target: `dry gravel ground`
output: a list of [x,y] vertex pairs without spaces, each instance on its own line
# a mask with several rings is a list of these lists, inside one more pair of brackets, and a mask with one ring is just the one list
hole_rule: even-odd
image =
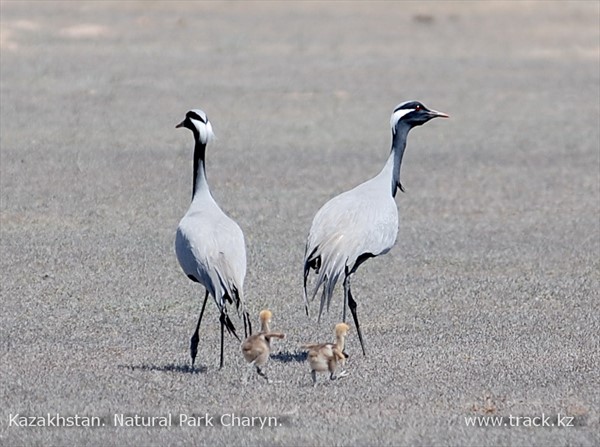
[[[12,2],[1,1],[1,360],[0,445],[600,445],[600,365],[599,2],[409,3]],[[402,172],[406,193],[397,196],[401,219],[398,243],[388,255],[365,263],[353,281],[369,353],[363,357],[354,331],[349,337],[349,378],[312,387],[299,344],[330,339],[333,325],[341,319],[341,289],[320,325],[304,315],[301,297],[301,265],[305,238],[314,213],[330,197],[374,175],[381,168],[390,147],[389,115],[396,103],[416,98],[451,115],[450,120],[435,120],[411,132]],[[174,127],[193,106],[207,111],[219,140],[208,149],[208,176],[216,199],[245,231],[248,249],[247,299],[254,319],[264,306],[274,310],[273,327],[289,336],[277,345],[268,372],[282,383],[242,382],[246,369],[236,340],[227,338],[225,369],[218,370],[218,326],[215,305],[209,302],[200,349],[200,371],[189,371],[188,348],[203,291],[182,275],[173,251],[174,231],[190,200],[192,136]],[[214,427],[144,428],[114,427],[114,414],[161,416],[168,414],[212,415]],[[16,427],[9,415],[99,416],[106,425],[98,428]],[[220,424],[220,414],[278,417],[277,427],[228,427]],[[522,417],[519,427],[468,427],[464,417],[483,416]],[[555,427],[524,427],[525,419],[543,416]]]

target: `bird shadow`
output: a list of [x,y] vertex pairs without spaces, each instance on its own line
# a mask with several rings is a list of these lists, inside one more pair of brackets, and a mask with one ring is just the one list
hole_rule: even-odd
[[179,364],[169,363],[171,364],[159,365],[144,364],[138,365],[118,365],[118,368],[126,369],[132,371],[148,371],[171,372],[189,374],[198,374],[205,373],[208,369],[205,367],[193,367],[188,364],[183,365]]
[[272,354],[271,357],[274,361],[278,361],[284,363],[298,362],[298,363],[306,361],[308,354],[305,350],[300,352],[296,351],[293,352],[287,351],[283,352],[280,352],[276,354]]

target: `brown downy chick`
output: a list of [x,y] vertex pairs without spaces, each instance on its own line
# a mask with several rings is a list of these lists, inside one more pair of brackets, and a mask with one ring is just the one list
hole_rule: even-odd
[[336,376],[335,372],[338,362],[342,367],[345,363],[347,356],[344,352],[345,339],[349,330],[349,326],[344,323],[340,323],[335,326],[335,331],[336,339],[335,343],[315,344],[304,345],[303,347],[309,350],[308,359],[311,369],[311,374],[313,381],[313,386],[316,386],[316,373],[330,371],[330,380],[335,380],[349,375],[346,371],[342,371]]
[[271,332],[269,325],[271,323],[272,313],[268,310],[262,310],[259,315],[261,326],[260,332],[250,336],[242,343],[241,347],[242,353],[245,359],[251,366],[255,366],[258,374],[266,379],[269,384],[271,381],[267,376],[262,369],[268,361],[270,356],[270,342],[272,338],[285,339],[285,334],[281,333]]

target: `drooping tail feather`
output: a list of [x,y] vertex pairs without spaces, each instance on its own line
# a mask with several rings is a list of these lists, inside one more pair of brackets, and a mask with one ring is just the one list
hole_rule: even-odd
[[309,264],[305,261],[303,275],[304,276],[303,281],[303,294],[305,307],[305,311],[308,318],[309,315],[309,311],[307,293],[307,280],[310,269]]
[[[317,274],[321,264],[321,260],[320,256],[314,256],[317,251],[319,247],[315,247],[311,252],[309,256],[306,256],[309,247],[307,243],[305,250],[305,259],[303,271],[303,283],[304,299],[306,315],[309,316],[309,309],[307,289],[307,279],[311,269],[314,269]],[[314,294],[313,297],[314,300]]]
[[312,267],[318,275],[312,295],[312,301],[315,298],[320,288],[323,287],[323,292],[321,298],[319,313],[319,321],[326,303],[328,312],[336,283],[345,267],[346,261],[343,256],[333,250],[328,251],[326,246],[330,245],[326,243],[313,249],[310,256],[306,259],[304,269],[304,293],[306,310],[308,307],[308,300],[306,288],[307,276]]
[[234,326],[232,322],[227,314],[225,308],[221,314],[220,320],[222,324],[224,324],[225,328],[227,329],[228,333],[234,336],[241,342],[240,338],[237,334]]
[[243,317],[244,323],[245,337],[248,338],[251,334],[252,336],[252,327],[250,317],[248,312],[244,310]]
[[313,301],[321,286],[322,288],[322,294],[320,302],[318,320],[320,320],[325,304],[327,304],[327,311],[329,311],[331,300],[333,295],[334,289],[339,277],[339,273],[333,273],[333,275],[329,276],[325,274],[321,274],[317,280],[312,296]]
[[252,334],[252,328],[249,315],[245,308],[244,300],[242,294],[234,284],[229,284],[218,274],[220,288],[220,292],[222,292],[222,296],[221,300],[215,300],[221,313],[221,317],[224,322],[225,326],[230,334],[234,335],[237,339],[241,341],[232,322],[227,314],[227,303],[235,304],[238,316],[242,318],[244,325],[245,338]]

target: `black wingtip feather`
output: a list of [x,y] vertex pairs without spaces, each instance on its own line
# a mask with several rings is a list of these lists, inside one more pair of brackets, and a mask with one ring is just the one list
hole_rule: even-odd
[[221,321],[224,325],[228,332],[230,334],[234,336],[240,341],[242,341],[241,340],[237,334],[234,326],[227,314],[223,313],[221,315]]

